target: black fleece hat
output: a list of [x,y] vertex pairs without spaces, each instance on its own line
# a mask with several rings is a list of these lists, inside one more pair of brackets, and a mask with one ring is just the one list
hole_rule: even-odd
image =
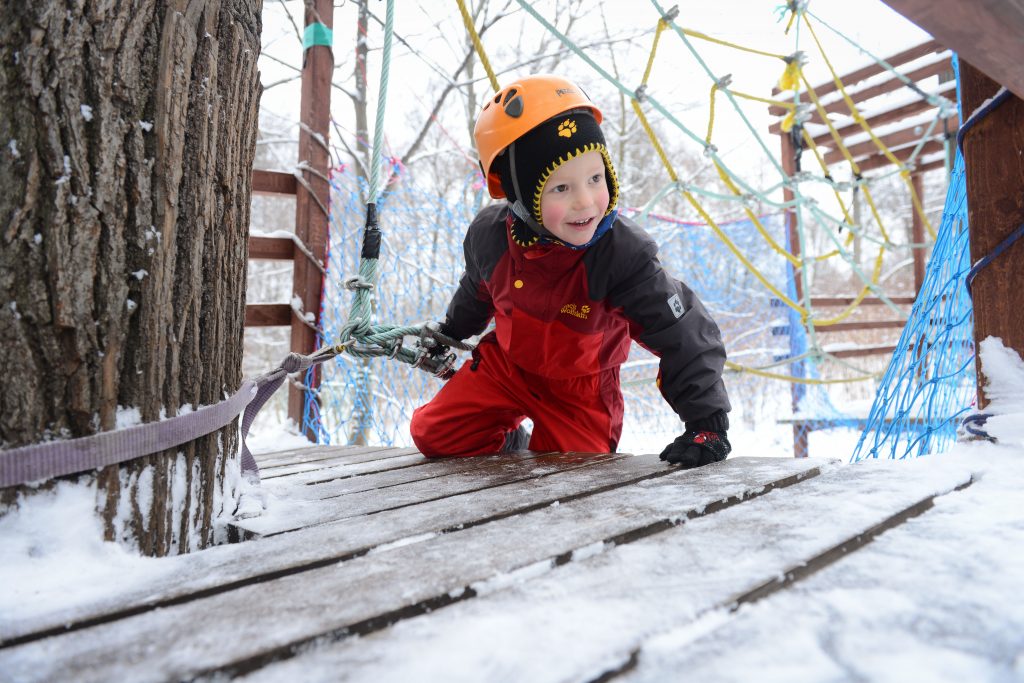
[[609,205],[605,216],[616,207],[619,191],[617,177],[607,149],[604,136],[600,126],[589,111],[581,109],[562,113],[530,130],[510,145],[495,161],[494,167],[500,175],[502,187],[516,214],[523,218],[525,212],[536,224],[533,228],[542,225],[541,200],[544,185],[552,173],[564,163],[589,151],[599,151],[604,161],[606,180],[609,191]]

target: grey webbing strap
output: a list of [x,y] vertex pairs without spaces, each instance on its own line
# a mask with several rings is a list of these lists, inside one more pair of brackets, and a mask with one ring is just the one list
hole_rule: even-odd
[[244,382],[239,390],[227,400],[177,417],[75,439],[48,442],[7,450],[0,450],[0,487],[6,487],[99,468],[170,449],[220,429],[232,421],[258,393],[256,381],[249,380]]
[[243,476],[257,484],[259,480],[258,467],[245,441],[257,413],[289,374],[306,370],[337,355],[339,347],[325,347],[307,357],[291,352],[279,367],[253,380],[246,380],[235,394],[224,401],[172,418],[74,439],[54,441],[0,451],[0,488],[38,481],[112,465],[173,448],[218,430],[229,423],[244,410],[242,421],[242,451],[241,464]]
[[256,416],[266,402],[282,384],[287,375],[299,372],[304,372],[314,365],[321,363],[337,355],[336,348],[326,347],[309,356],[291,353],[284,359],[279,367],[259,377],[255,381],[259,388],[255,393],[253,399],[246,408],[241,423],[242,446],[241,467],[243,476],[253,483],[259,483],[259,473],[258,466],[246,443],[247,435]]

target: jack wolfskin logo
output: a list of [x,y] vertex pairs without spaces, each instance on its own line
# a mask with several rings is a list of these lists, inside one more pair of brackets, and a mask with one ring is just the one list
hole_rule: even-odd
[[669,298],[667,302],[674,316],[678,319],[684,314],[685,310],[678,294],[675,294]]
[[577,307],[575,303],[569,303],[561,308],[560,313],[566,314],[583,319],[587,319],[591,309],[589,305],[583,305],[577,311]]
[[558,126],[558,136],[570,138],[577,130],[577,128],[574,120],[567,119]]

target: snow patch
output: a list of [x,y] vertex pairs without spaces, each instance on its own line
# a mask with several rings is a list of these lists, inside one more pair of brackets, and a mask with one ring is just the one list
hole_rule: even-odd
[[142,420],[140,410],[136,407],[130,407],[118,406],[115,417],[115,429],[118,430],[124,429],[142,424]]
[[8,144],[8,149],[11,155],[15,158],[20,157],[20,153],[18,149],[16,139],[11,139]]
[[139,123],[141,129],[146,132],[150,132],[153,128],[153,122],[146,121],[140,120]]
[[91,122],[93,119],[93,110],[91,106],[83,103],[80,107],[81,115],[87,122]]
[[376,554],[409,545],[411,545],[431,539],[438,535],[433,532],[429,532],[399,539],[391,542],[380,544],[369,551],[368,555]]
[[71,178],[71,164],[69,155],[63,155],[63,174],[53,183],[57,186],[64,184]]
[[140,281],[144,279],[148,275],[148,271],[144,269],[141,269],[130,274]]
[[990,402],[984,412],[991,414],[984,426],[985,431],[1003,445],[1024,446],[1024,362],[1014,350],[1005,346],[1000,338],[989,337],[979,343],[979,353],[981,360],[982,373],[985,378],[985,394]]
[[547,573],[555,567],[553,560],[543,560],[525,566],[506,573],[502,573],[482,581],[473,583],[471,587],[478,596],[486,595],[529,580]]

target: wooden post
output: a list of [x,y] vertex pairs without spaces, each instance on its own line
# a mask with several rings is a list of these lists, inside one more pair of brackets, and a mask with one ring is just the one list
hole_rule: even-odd
[[[793,132],[780,134],[782,168],[790,180],[798,170],[796,152],[797,148],[793,141]],[[793,255],[799,257],[801,253],[796,211],[793,207],[786,208],[786,225],[788,236],[789,249]],[[794,457],[803,458],[808,456],[808,444],[807,431],[799,421],[794,419],[793,429]],[[792,407],[795,419],[802,398],[806,390],[804,385],[793,382],[791,386]],[[803,291],[801,279],[801,268],[792,267],[797,303],[803,299]],[[784,201],[788,203],[794,199],[795,195],[787,184],[783,189]],[[802,374],[803,360],[789,366],[793,375]],[[794,332],[791,328],[789,337],[792,341]],[[791,342],[791,353],[793,347]]]
[[[915,296],[919,294],[924,281],[926,261],[924,219],[911,202],[912,228],[911,241],[915,245],[912,249],[914,282],[914,288]],[[914,191],[918,198],[922,209],[925,203],[923,178],[921,173],[916,173],[911,176]]]
[[[963,143],[969,216],[971,262],[975,263],[991,254],[998,245],[1024,222],[1024,101],[1012,95],[966,132]],[[1005,345],[1024,357],[1024,288],[1020,285],[1024,272],[1024,238],[1016,242],[979,272],[973,283],[975,349],[988,336],[1000,337]],[[962,108],[966,119],[999,90],[1000,85],[966,62],[960,61]],[[978,371],[978,407],[983,409],[987,403],[979,359],[975,358]]]
[[[319,44],[305,47],[302,75],[298,161],[306,167],[303,171],[304,184],[299,184],[296,195],[296,236],[322,264],[326,264],[326,253],[328,221],[329,184],[326,179],[329,171],[329,154],[328,149],[333,53],[330,45]],[[323,282],[321,271],[296,247],[294,253],[293,293],[301,300],[303,313],[313,313],[313,322],[319,324]],[[306,3],[305,22],[307,33],[322,36],[329,34],[333,27],[333,0],[316,0]],[[316,331],[293,313],[291,325],[291,350],[298,353],[309,354],[317,348]],[[303,392],[290,384],[289,389],[289,417],[302,428],[307,438],[315,442],[317,434],[303,426]],[[319,387],[320,373],[318,366],[314,371],[312,386]]]

